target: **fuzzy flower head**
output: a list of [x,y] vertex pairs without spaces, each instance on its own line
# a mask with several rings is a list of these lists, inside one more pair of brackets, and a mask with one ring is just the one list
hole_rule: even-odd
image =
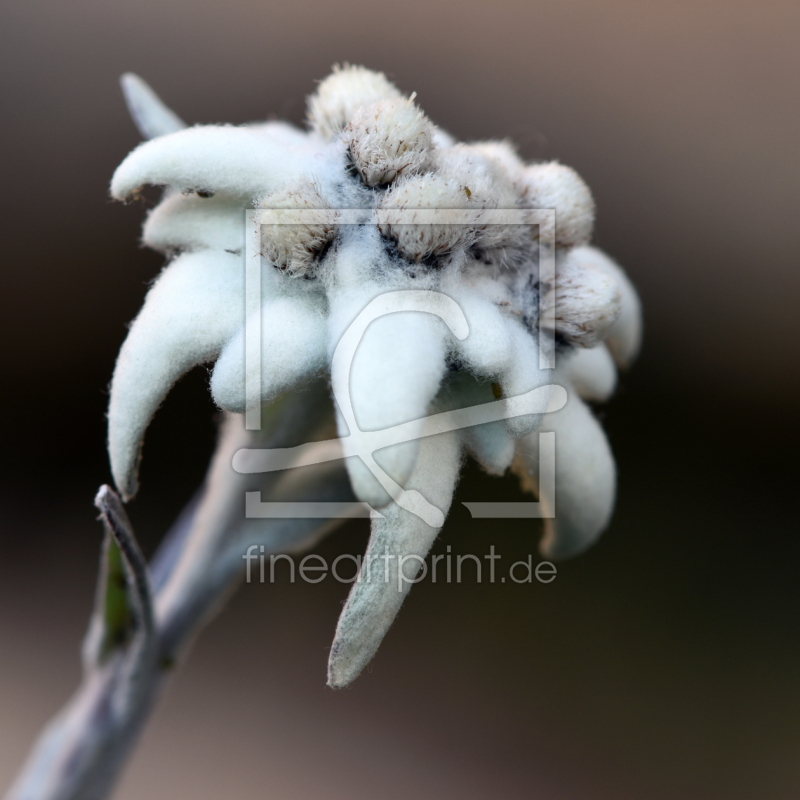
[[[143,436],[150,420],[175,381],[197,364],[213,364],[211,391],[217,406],[238,415],[246,411],[247,337],[260,337],[259,403],[266,404],[320,376],[330,379],[339,436],[346,442],[352,424],[377,436],[373,466],[355,454],[345,460],[354,495],[381,512],[373,520],[368,556],[342,613],[331,655],[328,680],[336,687],[351,681],[374,653],[408,590],[383,579],[382,551],[424,559],[450,505],[463,458],[470,454],[492,475],[513,469],[546,507],[555,505],[550,485],[537,486],[539,431],[556,433],[557,515],[546,522],[542,551],[551,558],[577,553],[593,542],[610,520],[615,495],[615,468],[606,437],[585,401],[605,401],[615,389],[616,367],[629,365],[639,348],[640,328],[638,297],[619,266],[589,245],[594,219],[592,194],[574,171],[555,162],[525,164],[508,142],[458,143],[432,123],[411,97],[406,97],[382,75],[359,67],[342,67],[322,81],[308,101],[308,132],[277,122],[239,126],[184,126],[135,75],[123,79],[128,102],[146,140],[123,161],[112,178],[111,195],[126,200],[147,183],[165,187],[164,197],[146,218],[143,241],[169,257],[123,344],[112,382],[109,415],[109,448],[114,479],[125,498],[133,496]],[[517,414],[454,430],[432,430],[427,419],[449,410],[516,398],[553,385],[564,386],[569,398],[559,411]],[[370,321],[349,364],[336,357],[337,346],[365,308],[380,298],[425,292],[457,310],[458,325],[443,313],[398,307]],[[271,223],[260,227],[260,256],[264,267],[260,307],[245,319],[245,210],[271,210]],[[441,513],[427,520],[403,507],[376,470],[406,491],[420,493]],[[546,279],[540,269],[543,253],[555,263],[555,273]],[[380,436],[402,424],[407,435],[402,442]],[[555,351],[555,364],[542,363],[544,350]]]

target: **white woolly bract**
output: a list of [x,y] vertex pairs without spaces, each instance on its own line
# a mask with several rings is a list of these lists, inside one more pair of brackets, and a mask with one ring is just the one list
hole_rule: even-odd
[[400,174],[411,175],[426,171],[431,163],[432,138],[433,126],[423,112],[416,107],[412,99],[397,98],[358,108],[351,117],[344,132],[344,139],[347,143],[352,161],[367,186],[376,186],[393,182]]
[[617,281],[605,272],[590,266],[584,260],[572,258],[572,254],[558,265],[554,285],[549,287],[545,299],[545,311],[542,324],[552,329],[567,341],[581,347],[592,347],[605,336],[619,315],[621,306],[621,294]]
[[[373,656],[397,614],[440,529],[429,526],[419,517],[393,503],[381,511],[382,518],[373,520],[370,540],[359,576],[354,583],[339,619],[329,658],[328,685],[340,689],[353,681]],[[461,464],[461,448],[459,432],[453,432],[428,437],[421,441],[416,467],[408,482],[408,488],[422,493],[429,502],[446,514],[451,503]]]
[[126,498],[136,493],[136,474],[142,438],[152,416],[176,380],[194,366],[216,358],[224,344],[243,323],[244,293],[241,259],[230,254],[203,251],[180,256],[167,266],[148,293],[143,307],[133,324],[120,352],[111,385],[108,418],[109,451],[115,482]]
[[170,109],[165,105],[146,82],[133,73],[125,73],[120,80],[123,92],[130,114],[143,137],[149,139],[175,132],[186,127],[185,123]]
[[605,343],[601,343],[591,348],[577,348],[572,352],[561,356],[563,363],[561,369],[581,398],[593,402],[605,402],[610,398],[616,388],[617,378],[617,370],[613,359]]
[[177,250],[215,249],[221,251],[238,251],[244,247],[244,225],[245,213],[241,203],[226,195],[216,195],[206,198],[193,194],[171,194],[150,212],[144,225],[142,237],[144,244],[156,250],[168,253]]
[[[326,365],[326,317],[324,303],[318,298],[285,296],[267,300],[257,314],[249,318],[246,324],[224,348],[214,367],[210,387],[214,401],[219,407],[229,411],[242,412],[246,410],[246,378],[257,385],[260,379],[260,398],[263,405],[284,392],[289,391],[319,374]],[[257,337],[261,335],[261,363],[247,364],[245,358],[245,343],[248,337]]]
[[[515,453],[515,442],[503,421],[497,421],[472,426],[464,429],[462,433],[465,449],[480,465],[485,471],[492,475],[503,475],[512,464]],[[464,408],[493,402],[499,399],[502,393],[498,384],[487,381],[479,381],[463,370],[451,376],[438,400],[440,404],[447,400],[447,408]]]
[[308,99],[308,123],[313,132],[329,140],[343,130],[351,118],[360,107],[382,101],[402,97],[401,93],[383,74],[358,66],[346,65],[342,67],[334,66],[332,74],[322,81],[315,92]]
[[232,126],[202,126],[183,130],[145,142],[131,152],[115,171],[111,184],[111,193],[114,198],[124,200],[144,185],[166,185],[187,191],[222,192],[247,199],[280,189],[296,178],[298,174],[313,173],[313,150],[309,147],[291,146],[284,142],[280,147],[274,146],[272,137],[264,131]]
[[567,248],[587,244],[590,240],[594,224],[595,210],[594,200],[587,185],[573,169],[555,162],[532,164],[525,169],[523,180],[526,206],[535,209],[551,209],[555,211],[555,229],[551,229],[549,223],[541,225],[539,229],[539,237],[546,241],[554,240],[557,247]]
[[[334,237],[336,228],[327,203],[315,185],[306,181],[297,181],[285,188],[261,199],[257,204],[259,208],[272,209],[277,212],[278,222],[261,225],[261,241],[262,255],[276,267],[292,276],[303,276],[315,268],[318,257]],[[299,215],[298,211],[302,212],[317,211],[318,213]]]
[[[569,398],[564,409],[546,415],[539,431],[532,433],[520,440],[514,469],[521,479],[523,488],[539,495],[539,501],[553,518],[545,518],[545,534],[539,548],[545,558],[562,558],[574,555],[589,547],[608,525],[613,510],[616,490],[616,467],[605,434],[590,410],[562,376],[560,381],[567,384]],[[539,473],[539,433],[555,432],[555,497],[539,491],[537,477]]]
[[620,266],[599,249],[592,247],[574,248],[569,259],[577,264],[602,271],[615,281],[620,293],[620,312],[616,320],[607,332],[605,341],[618,365],[623,368],[628,367],[635,359],[641,347],[642,333],[642,317],[641,304],[636,290],[624,271]]
[[[539,347],[517,318],[475,290],[464,287],[448,287],[447,291],[461,307],[469,325],[470,333],[465,339],[454,344],[454,351],[459,361],[476,377],[497,383],[504,398],[513,398],[524,394],[534,389],[551,383],[550,371],[539,367]],[[541,421],[541,415],[524,415],[507,419],[506,427],[514,437],[521,436],[536,428]]]
[[[431,257],[437,258],[471,245],[475,239],[475,232],[473,228],[462,223],[452,223],[444,210],[467,207],[469,200],[464,185],[436,174],[427,174],[400,180],[388,191],[376,213],[376,220],[382,234],[393,239],[404,256],[418,262]],[[421,209],[432,211],[434,222],[429,222],[429,215],[419,216],[420,222],[413,212]],[[409,212],[400,217],[396,211]],[[444,221],[437,222],[438,217]]]
[[[445,373],[446,340],[453,338],[444,323],[433,314],[419,311],[401,311],[382,316],[369,324],[359,341],[352,362],[332,363],[331,380],[335,396],[350,399],[356,424],[360,430],[379,432],[370,442],[379,466],[401,487],[413,469],[420,442],[412,435],[408,441],[386,447],[384,437],[393,426],[418,420],[416,429],[420,430]],[[336,267],[337,283],[328,291],[329,311],[328,329],[329,355],[333,357],[342,335],[371,300],[384,294],[386,287],[368,279],[370,264],[354,241],[337,253]],[[348,458],[347,466],[356,496],[376,507],[384,506],[390,499],[389,494],[360,458]],[[346,453],[352,452],[354,434],[337,407],[337,418],[340,436],[348,437],[344,443]]]

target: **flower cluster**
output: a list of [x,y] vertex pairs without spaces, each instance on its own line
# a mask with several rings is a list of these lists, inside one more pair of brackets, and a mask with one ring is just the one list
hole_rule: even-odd
[[[110,191],[115,198],[128,199],[146,184],[165,186],[164,198],[148,215],[142,240],[171,259],[151,289],[121,351],[112,382],[109,415],[109,449],[115,482],[126,499],[135,494],[140,450],[147,424],[176,380],[197,364],[214,363],[210,387],[217,406],[236,415],[246,411],[246,336],[261,336],[260,402],[266,404],[320,376],[329,376],[335,397],[348,396],[360,431],[381,431],[407,423],[409,440],[379,448],[373,458],[395,485],[420,493],[445,515],[450,505],[464,456],[471,455],[492,475],[515,469],[526,488],[537,491],[539,431],[556,432],[557,517],[547,520],[541,551],[553,558],[577,553],[593,542],[610,520],[615,494],[615,466],[606,437],[585,401],[605,401],[614,391],[617,367],[627,367],[639,348],[641,322],[637,295],[619,266],[590,245],[595,207],[588,187],[572,169],[555,162],[525,164],[508,142],[459,143],[431,122],[415,102],[378,73],[350,66],[333,70],[309,99],[307,132],[280,122],[235,126],[184,126],[135,75],[125,77],[128,102],[148,141],[136,148],[115,171]],[[354,678],[374,653],[404,599],[394,575],[384,579],[381,552],[425,557],[440,529],[403,507],[364,460],[354,455],[345,460],[355,496],[377,509],[362,577],[354,584],[339,623],[329,665],[330,685],[342,686]],[[436,315],[406,309],[375,319],[363,336],[352,364],[341,369],[333,357],[338,342],[356,317],[375,297],[408,290],[433,292],[455,301],[469,331],[461,339]],[[439,411],[513,398],[556,383],[566,387],[569,398],[563,409],[547,414],[524,414],[459,430],[423,435],[426,417]],[[261,257],[266,264],[261,309],[244,319],[245,209],[279,209],[286,217],[261,227]],[[335,224],[342,208],[361,213],[360,224]],[[540,275],[543,252],[555,262],[552,280]],[[335,408],[340,437],[351,434],[342,408]],[[541,365],[543,349],[555,349],[555,367]],[[453,220],[452,209],[472,212],[467,223]],[[551,508],[555,500],[543,485],[539,502]]]

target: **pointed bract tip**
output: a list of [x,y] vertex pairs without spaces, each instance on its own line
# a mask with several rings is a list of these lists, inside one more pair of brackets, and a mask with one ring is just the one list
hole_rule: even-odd
[[129,112],[138,130],[145,139],[150,139],[165,135],[186,128],[186,124],[172,111],[165,105],[149,85],[135,73],[127,72],[120,77],[120,83]]

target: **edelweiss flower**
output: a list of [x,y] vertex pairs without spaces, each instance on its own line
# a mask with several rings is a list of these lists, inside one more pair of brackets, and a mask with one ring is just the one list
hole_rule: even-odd
[[[114,198],[128,199],[147,183],[167,187],[163,198],[144,223],[143,242],[169,256],[121,350],[110,388],[109,447],[114,480],[126,499],[135,493],[140,446],[150,419],[176,380],[195,365],[214,362],[210,388],[218,407],[237,414],[245,412],[246,336],[261,336],[260,401],[265,404],[318,376],[329,375],[335,397],[348,397],[353,410],[336,407],[338,430],[347,455],[348,413],[360,431],[381,432],[407,422],[408,441],[375,447],[374,464],[355,454],[345,459],[354,494],[376,509],[367,556],[341,615],[330,659],[329,680],[334,687],[349,683],[371,658],[399,609],[409,584],[398,591],[397,562],[379,558],[384,552],[425,558],[450,505],[464,455],[469,453],[492,475],[515,469],[526,488],[537,491],[539,430],[556,432],[557,517],[546,521],[542,552],[553,559],[579,552],[593,542],[610,520],[615,495],[615,465],[604,434],[585,401],[605,401],[615,389],[616,366],[628,366],[640,346],[640,313],[636,293],[620,268],[589,243],[595,214],[591,193],[574,171],[555,162],[524,164],[508,142],[458,143],[428,120],[411,97],[404,97],[383,75],[358,67],[336,68],[309,99],[307,133],[277,121],[243,126],[184,126],[136,76],[125,76],[127,100],[147,141],[134,150],[117,169],[110,188]],[[441,411],[516,397],[551,384],[566,387],[569,399],[560,411],[520,415],[430,436],[424,418]],[[359,314],[376,298],[401,291],[430,292],[454,305],[460,330],[435,314],[406,309],[376,318],[365,331],[351,366],[333,358],[337,344]],[[261,230],[261,256],[266,265],[261,310],[245,321],[245,208],[283,210],[287,224],[265,224]],[[440,512],[427,521],[398,502],[392,484],[421,495]],[[539,279],[542,252],[555,259],[555,280]],[[360,224],[335,224],[342,208],[362,213]],[[487,211],[516,211],[506,224],[493,224]],[[543,368],[540,353],[555,346],[555,368]],[[451,210],[473,211],[469,224],[454,222]],[[553,209],[555,224],[535,218],[534,209]],[[555,500],[543,485],[540,502],[551,508]],[[407,578],[419,567],[419,560],[406,562]],[[529,224],[519,224],[519,211],[530,212]],[[291,218],[297,210],[320,213]]]

